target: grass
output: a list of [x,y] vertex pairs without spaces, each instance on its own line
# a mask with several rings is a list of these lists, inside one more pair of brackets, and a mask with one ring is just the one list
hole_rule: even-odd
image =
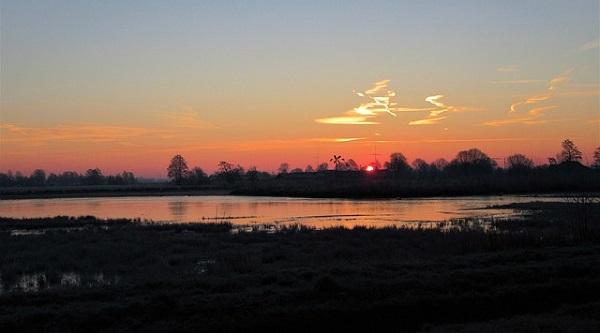
[[[512,331],[517,330],[598,331],[600,326],[600,228],[592,222],[585,238],[573,232],[570,210],[562,208],[532,204],[525,208],[532,213],[526,220],[496,222],[489,229],[475,223],[456,223],[433,229],[384,228],[378,229],[359,227],[353,229],[333,228],[321,230],[298,226],[283,227],[276,232],[235,232],[232,224],[156,224],[148,221],[99,220],[92,217],[40,219],[1,219],[0,226],[0,273],[5,292],[0,295],[0,331],[172,331],[176,332],[244,330],[291,331],[364,329],[369,331],[391,327],[401,331]],[[25,275],[46,273],[48,287],[34,293],[6,289]],[[79,274],[83,282],[77,287],[58,284],[58,276],[66,272]],[[100,272],[111,284],[84,283]],[[15,229],[43,231],[39,234],[10,236]],[[597,223],[600,209],[595,205],[590,217]]]

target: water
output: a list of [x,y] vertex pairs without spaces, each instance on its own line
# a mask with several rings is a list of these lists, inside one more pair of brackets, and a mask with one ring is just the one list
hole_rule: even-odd
[[52,199],[0,200],[0,216],[11,217],[50,217],[60,215],[74,216],[91,215],[101,218],[138,218],[166,222],[217,222],[228,221],[235,224],[249,225],[254,224],[292,224],[297,223],[314,226],[318,228],[334,226],[352,227],[356,225],[373,226],[404,225],[478,216],[483,217],[507,217],[517,213],[510,210],[483,209],[488,206],[520,202],[543,201],[559,201],[559,198],[543,196],[482,196],[451,198],[430,198],[378,200],[322,199],[230,196],[163,196],[157,197],[70,198]]

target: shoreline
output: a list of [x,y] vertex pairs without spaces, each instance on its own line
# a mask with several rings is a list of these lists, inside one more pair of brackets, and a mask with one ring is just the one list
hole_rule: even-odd
[[554,196],[558,197],[573,193],[583,192],[588,193],[597,193],[597,191],[520,191],[502,192],[480,191],[451,193],[442,191],[429,193],[422,192],[411,194],[404,193],[397,195],[388,194],[376,195],[360,195],[356,194],[336,195],[318,195],[307,193],[288,193],[284,192],[260,193],[241,192],[234,189],[192,189],[162,188],[158,189],[142,187],[135,189],[129,188],[121,190],[103,186],[95,188],[88,187],[84,188],[35,189],[19,188],[12,191],[8,189],[0,189],[0,201],[9,200],[46,199],[79,198],[143,197],[186,196],[201,196],[268,197],[283,198],[281,197],[316,199],[343,199],[366,200],[392,200],[438,198],[459,198],[475,196]]

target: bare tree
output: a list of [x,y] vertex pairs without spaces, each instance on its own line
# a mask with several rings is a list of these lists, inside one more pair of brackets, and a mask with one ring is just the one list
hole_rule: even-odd
[[173,157],[167,169],[168,173],[168,177],[177,184],[180,185],[188,174],[189,170],[187,163],[183,156],[178,154]]
[[582,160],[582,153],[574,143],[569,139],[565,139],[561,144],[562,150],[557,156],[557,160],[561,163],[570,162],[578,162]]

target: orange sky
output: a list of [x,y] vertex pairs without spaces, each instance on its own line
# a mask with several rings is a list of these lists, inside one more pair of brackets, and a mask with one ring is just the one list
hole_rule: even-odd
[[[477,147],[500,161],[511,153],[524,153],[540,164],[559,151],[562,139],[571,138],[583,151],[587,163],[600,143],[600,74],[598,2],[588,0],[569,5],[556,1],[541,9],[534,0],[508,6],[465,1],[456,5],[408,4],[359,2],[340,8],[314,1],[299,5],[287,3],[265,8],[262,2],[253,6],[245,3],[176,6],[105,3],[97,4],[1,3],[0,171],[19,170],[29,174],[36,167],[52,172],[100,167],[106,174],[129,170],[146,177],[164,177],[168,160],[175,154],[183,154],[191,166],[197,165],[211,173],[220,159],[273,172],[283,161],[295,168],[326,161],[335,153],[365,165],[374,159],[375,150],[383,162],[391,152],[402,152],[410,159],[452,158],[459,150]],[[428,18],[454,16],[453,24]]]

